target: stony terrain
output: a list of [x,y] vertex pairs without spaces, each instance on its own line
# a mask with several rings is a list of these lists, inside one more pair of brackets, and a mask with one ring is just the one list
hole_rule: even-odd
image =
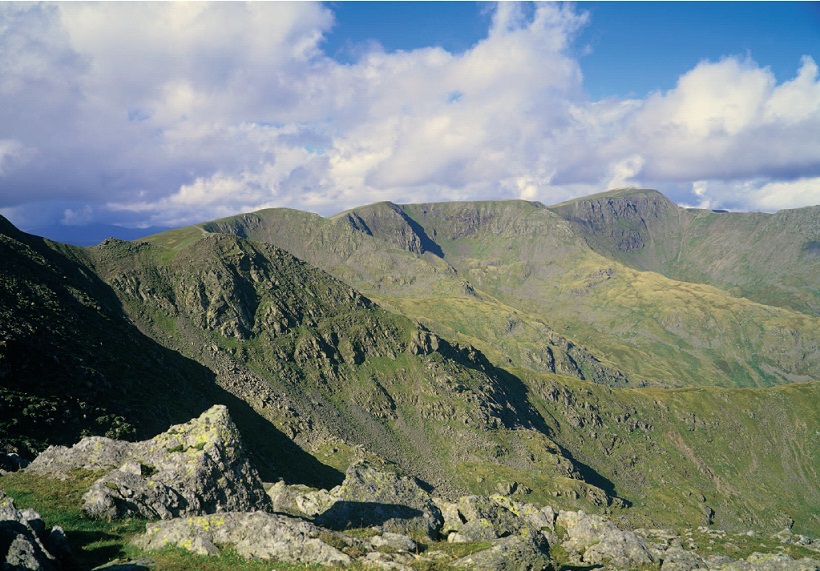
[[[322,566],[404,570],[421,568],[518,569],[556,569],[562,566],[605,566],[610,569],[817,570],[820,562],[812,557],[794,558],[782,552],[752,554],[740,560],[725,555],[700,553],[689,532],[683,535],[669,530],[623,530],[603,517],[545,506],[541,507],[513,498],[511,488],[490,496],[463,496],[452,502],[429,494],[415,479],[359,462],[350,466],[342,484],[328,491],[270,483],[266,495],[226,408],[217,405],[189,423],[173,427],[149,441],[134,443],[88,437],[70,448],[50,447],[22,471],[29,477],[71,479],[83,472],[104,472],[83,496],[85,517],[107,520],[137,516],[147,520],[144,531],[130,540],[138,552],[148,555],[128,564],[135,568],[154,568],[150,554],[174,546],[198,556],[219,558],[222,550],[231,549],[243,558]],[[0,556],[4,556],[4,569],[58,569],[71,564],[72,556],[64,531],[57,526],[47,533],[42,517],[32,510],[17,510],[12,499],[0,493]],[[783,544],[800,543],[806,552],[820,548],[808,537],[794,536],[786,530],[776,536]],[[439,549],[438,545],[470,545],[469,554],[458,555]],[[710,536],[724,538],[725,531],[699,529]]]

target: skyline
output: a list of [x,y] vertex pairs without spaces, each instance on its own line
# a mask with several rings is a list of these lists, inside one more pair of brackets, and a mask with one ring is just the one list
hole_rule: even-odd
[[576,4],[376,3],[0,4],[0,150],[0,212],[24,230],[110,224],[128,227],[175,227],[267,207],[291,207],[327,215],[383,199],[399,203],[458,200],[525,199],[550,204],[623,186],[653,187],[681,205],[716,209],[772,211],[820,203],[820,30],[820,9],[816,3],[580,3]]

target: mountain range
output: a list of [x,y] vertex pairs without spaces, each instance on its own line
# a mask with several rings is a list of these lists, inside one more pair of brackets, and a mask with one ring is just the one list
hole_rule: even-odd
[[338,485],[351,462],[364,460],[415,476],[440,495],[488,494],[500,486],[525,493],[532,502],[607,514],[629,526],[717,525],[731,531],[792,529],[820,536],[818,427],[820,208],[810,207],[770,214],[721,212],[681,208],[654,190],[622,189],[553,206],[524,201],[368,205],[328,217],[286,209],[270,209],[163,232],[131,242],[113,239],[82,249],[24,233],[2,218],[0,226],[0,447],[30,458],[50,444],[70,444],[91,433],[132,440],[149,438],[220,403],[227,405],[264,479],[327,488]]

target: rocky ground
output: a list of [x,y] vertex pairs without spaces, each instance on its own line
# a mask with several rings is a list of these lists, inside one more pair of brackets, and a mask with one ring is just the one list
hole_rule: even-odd
[[[328,491],[280,482],[264,485],[249,458],[225,406],[215,406],[196,419],[171,428],[153,439],[132,443],[91,436],[70,447],[51,446],[27,467],[13,458],[4,459],[3,470],[21,469],[35,477],[65,479],[91,471],[100,475],[83,497],[85,517],[113,522],[134,516],[148,519],[145,530],[131,541],[146,556],[139,561],[115,562],[106,568],[134,569],[157,568],[150,555],[172,544],[196,555],[219,558],[227,549],[246,559],[337,568],[409,570],[414,569],[490,569],[494,570],[601,569],[659,569],[663,571],[716,570],[820,570],[820,557],[793,558],[780,550],[734,558],[711,550],[709,546],[739,541],[723,531],[705,528],[680,532],[660,529],[625,530],[603,517],[522,502],[511,486],[492,496],[464,496],[452,501],[436,497],[416,480],[360,461],[350,466],[342,484]],[[17,510],[13,499],[0,492],[0,558],[3,570],[74,568],[63,530],[57,526],[48,531],[42,517],[32,510]],[[775,536],[781,545],[799,544],[811,552],[820,552],[820,543],[785,530]],[[450,548],[458,543],[471,546],[465,552]]]

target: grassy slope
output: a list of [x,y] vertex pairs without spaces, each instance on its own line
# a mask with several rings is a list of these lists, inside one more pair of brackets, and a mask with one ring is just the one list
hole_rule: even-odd
[[[404,212],[435,239],[446,261],[456,272],[437,272],[435,286],[423,281],[421,287],[380,283],[368,286],[367,279],[351,282],[381,300],[445,333],[455,331],[487,347],[505,347],[505,354],[517,365],[539,370],[539,351],[547,324],[562,334],[590,348],[598,358],[627,372],[637,380],[669,387],[696,384],[735,386],[762,386],[815,379],[818,368],[818,320],[786,309],[769,307],[734,297],[713,287],[675,281],[650,272],[639,272],[591,252],[568,224],[547,210],[526,202],[501,203],[460,203],[404,206]],[[509,319],[517,310],[523,322],[544,325],[517,328]],[[414,258],[413,267],[433,256],[406,253]],[[359,251],[354,260],[366,267],[370,257]],[[359,238],[372,250],[376,239],[365,236]],[[310,250],[305,248],[307,259],[321,263]],[[498,312],[498,302],[514,311]],[[369,207],[354,212],[364,218]]]
[[[535,204],[513,203],[403,206],[403,212],[423,229],[419,240],[408,239],[407,230],[379,232],[374,221],[396,210],[384,204],[373,208],[390,212],[372,214],[359,209],[328,220],[287,211],[290,220],[279,210],[256,214],[252,238],[282,241],[300,255],[363,287],[368,285],[367,275],[396,270],[371,287],[375,299],[453,338],[475,344],[498,363],[524,363],[540,350],[551,326],[597,349],[600,356],[664,384],[764,384],[816,378],[817,319],[793,311],[757,304],[706,285],[677,282],[651,272],[640,272],[580,248],[577,235]],[[715,522],[731,529],[777,527],[794,517],[797,528],[817,534],[817,451],[813,419],[818,417],[816,383],[750,391],[712,388],[670,391],[616,390],[518,369],[515,374],[528,384],[528,394],[546,420],[548,434],[581,465],[589,466],[595,482],[636,504],[624,514],[640,523],[675,525],[702,523],[706,506],[715,511]],[[537,396],[544,378],[576,394],[571,405]],[[522,473],[509,475],[495,466],[495,476],[517,477],[543,501],[556,491]],[[474,472],[473,490],[481,492],[490,487],[480,466],[467,464],[465,473]],[[209,228],[245,232],[245,222],[232,219]],[[418,246],[433,236],[444,258]],[[642,430],[623,418],[625,410],[652,429]],[[603,411],[598,428],[584,402]],[[293,236],[301,223],[309,226],[300,239]],[[806,377],[791,376],[800,366],[808,367]],[[417,266],[425,267],[425,272],[406,271]],[[430,269],[444,263],[442,271]],[[354,215],[358,229],[349,222]]]
[[[496,369],[472,349],[461,349],[418,329],[409,319],[381,310],[340,282],[272,246],[225,235],[200,236],[198,241],[175,240],[170,250],[157,245],[167,236],[141,245],[116,243],[93,250],[96,269],[117,290],[130,316],[164,344],[214,369],[218,383],[247,401],[279,429],[327,464],[343,469],[353,456],[372,455],[397,464],[446,492],[491,488],[500,477],[528,478],[542,490],[575,490],[575,497],[566,496],[566,505],[590,505],[586,497],[597,498],[603,494],[576,480],[579,474],[546,435],[542,420],[526,400],[525,389],[519,380]],[[478,482],[473,478],[476,467],[494,476]],[[528,434],[529,447],[520,444],[512,435]],[[287,479],[297,482],[304,474],[295,474]]]
[[815,316],[820,312],[818,301],[818,245],[820,241],[820,206],[781,211],[774,214],[756,213],[732,213],[680,208],[655,191],[625,189],[574,200],[550,208],[577,227],[596,250],[637,269],[654,271],[674,279],[708,284],[764,304],[787,308]]
[[679,527],[708,524],[707,509],[715,511],[712,520],[717,527],[737,531],[750,528],[778,531],[794,522],[796,530],[816,536],[820,528],[817,508],[820,504],[820,455],[816,443],[820,386],[817,382],[764,389],[695,388],[679,389],[609,389],[597,385],[518,371],[531,391],[531,399],[556,428],[552,437],[582,465],[587,465],[615,485],[617,494],[634,504],[627,515],[634,525]]

